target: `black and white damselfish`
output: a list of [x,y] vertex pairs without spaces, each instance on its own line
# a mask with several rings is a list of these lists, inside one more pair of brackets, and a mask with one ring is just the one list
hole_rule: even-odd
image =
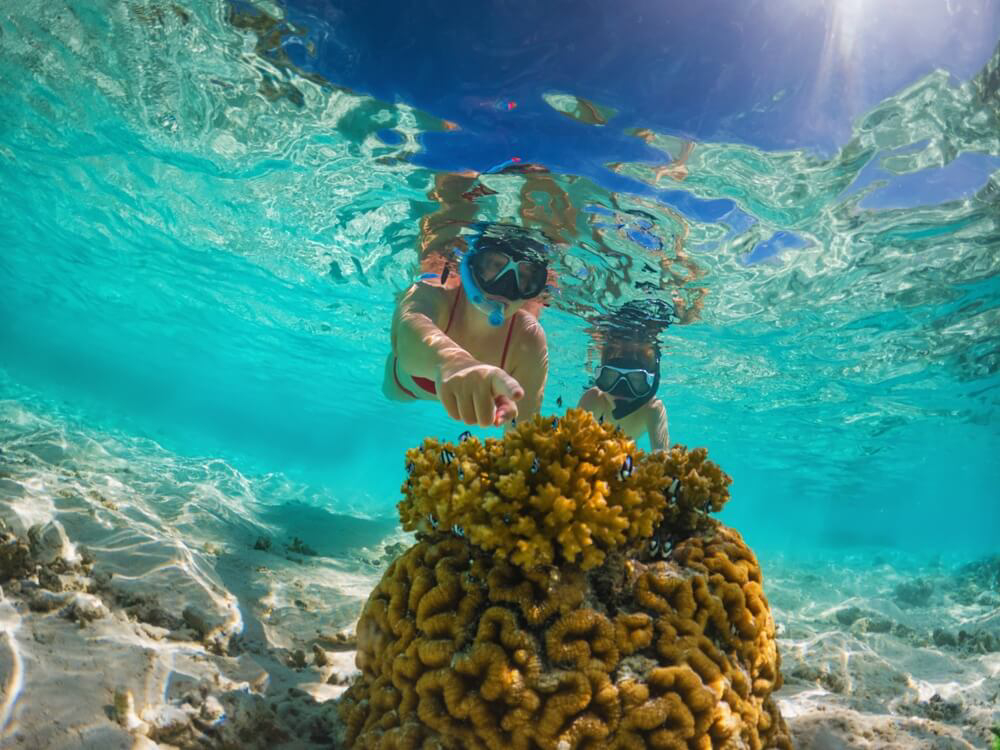
[[619,478],[623,481],[632,475],[634,468],[633,460],[631,455],[627,455],[619,472]]

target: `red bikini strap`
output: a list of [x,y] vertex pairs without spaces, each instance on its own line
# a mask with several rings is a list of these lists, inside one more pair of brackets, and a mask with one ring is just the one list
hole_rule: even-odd
[[516,312],[515,315],[511,317],[505,341],[500,365],[501,369],[505,369],[505,363],[508,352],[513,330],[514,320],[516,317]]
[[445,328],[443,332],[447,334],[453,321],[454,316],[458,305],[459,299],[462,294],[462,287],[459,288],[455,296],[455,299],[451,308],[448,320]]
[[393,364],[393,376],[398,387],[405,393],[415,400],[418,398],[415,394],[404,386],[399,377],[397,371],[398,357],[394,357]]

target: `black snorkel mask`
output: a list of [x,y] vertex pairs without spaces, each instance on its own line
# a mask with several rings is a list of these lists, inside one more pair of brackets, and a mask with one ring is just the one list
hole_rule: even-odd
[[610,358],[602,362],[597,371],[595,386],[603,392],[616,397],[612,417],[619,420],[633,413],[651,400],[657,392],[660,380],[659,352],[657,350],[654,364],[651,370],[649,362],[639,358],[626,356]]
[[485,293],[505,298],[512,301],[532,299],[542,293],[547,286],[548,268],[547,246],[524,235],[513,235],[509,232],[504,235],[482,234],[475,242],[469,261],[470,269],[477,284]]
[[505,318],[505,306],[494,297],[499,297],[510,301],[527,300],[536,297],[546,289],[550,246],[522,227],[495,223],[481,222],[471,226],[480,233],[469,241],[469,250],[463,253],[456,248],[463,289],[471,303],[487,317],[492,326],[502,326]]

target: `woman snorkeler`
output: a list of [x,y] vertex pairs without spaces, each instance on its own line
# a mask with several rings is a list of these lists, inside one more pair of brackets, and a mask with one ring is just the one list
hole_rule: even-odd
[[385,364],[383,391],[392,400],[439,400],[451,417],[468,425],[500,426],[538,413],[549,366],[544,330],[529,309],[538,309],[537,299],[548,287],[548,244],[529,231],[513,225],[491,223],[478,225],[478,234],[470,239],[467,251],[458,251],[459,277],[450,284],[447,265],[436,284],[426,283],[426,274],[403,295],[395,311],[391,329],[391,352]]

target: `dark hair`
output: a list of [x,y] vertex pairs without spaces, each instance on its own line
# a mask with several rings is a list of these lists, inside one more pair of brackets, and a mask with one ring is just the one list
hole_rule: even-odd
[[658,338],[660,333],[678,320],[674,304],[666,300],[655,298],[646,298],[627,302],[599,323],[605,341],[611,340],[652,345],[659,354]]
[[476,251],[491,249],[501,251],[522,260],[530,260],[548,266],[551,245],[537,233],[517,225],[490,222],[482,222],[473,226],[479,233],[469,242]]
[[[601,350],[601,362],[622,357],[639,360],[645,362],[647,351],[652,360],[649,364],[656,367],[660,361],[661,353],[659,342],[653,339],[626,338],[611,336],[604,339]],[[630,351],[634,349],[640,352]]]

